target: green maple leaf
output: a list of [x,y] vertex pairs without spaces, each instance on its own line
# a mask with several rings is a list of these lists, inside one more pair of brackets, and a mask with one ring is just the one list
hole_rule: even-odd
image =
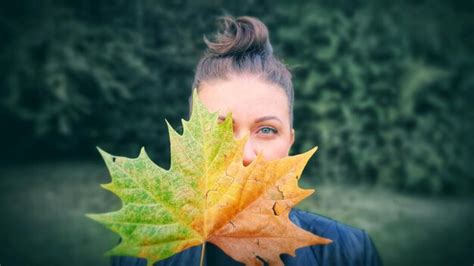
[[248,166],[242,165],[242,152],[247,139],[234,140],[231,115],[228,115],[224,122],[219,123],[217,113],[209,113],[194,92],[192,116],[189,121],[183,121],[183,134],[179,135],[168,123],[171,149],[171,160],[170,169],[166,170],[154,164],[142,148],[139,157],[134,159],[114,156],[99,150],[111,174],[112,182],[102,186],[118,196],[122,201],[122,208],[117,211],[101,214],[88,214],[87,216],[103,224],[121,236],[122,242],[106,254],[111,255],[130,256],[146,258],[149,265],[173,255],[188,248],[208,242],[214,243],[235,259],[249,265],[261,265],[261,261],[256,257],[264,258],[270,265],[282,265],[279,255],[283,253],[294,254],[295,249],[309,245],[330,243],[330,240],[316,236],[292,224],[288,217],[290,208],[314,191],[300,189],[297,183],[304,167],[316,148],[302,154],[271,161],[267,161],[260,155]]

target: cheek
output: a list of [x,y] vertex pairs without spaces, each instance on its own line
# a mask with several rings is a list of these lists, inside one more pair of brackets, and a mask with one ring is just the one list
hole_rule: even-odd
[[270,160],[280,159],[285,157],[288,156],[289,151],[291,144],[287,142],[282,140],[277,140],[279,141],[275,141],[264,143],[261,145],[261,149],[265,159]]

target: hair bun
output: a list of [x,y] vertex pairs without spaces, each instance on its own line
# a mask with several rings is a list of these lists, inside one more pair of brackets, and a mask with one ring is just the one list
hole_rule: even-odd
[[267,27],[257,18],[246,16],[239,17],[236,19],[230,16],[224,16],[219,19],[222,30],[216,33],[212,41],[204,37],[204,41],[207,45],[209,54],[219,56],[241,56],[250,53],[260,53],[263,55],[271,55],[273,52],[272,47],[269,41],[269,36]]

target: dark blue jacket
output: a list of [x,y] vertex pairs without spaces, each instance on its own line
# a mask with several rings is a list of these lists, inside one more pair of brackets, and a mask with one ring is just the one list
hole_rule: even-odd
[[[312,266],[320,265],[331,266],[335,265],[348,266],[377,266],[382,265],[380,258],[376,249],[367,232],[357,228],[340,223],[332,219],[319,215],[296,209],[292,209],[289,216],[291,221],[300,227],[317,235],[326,238],[330,239],[334,242],[326,245],[318,245],[301,248],[296,250],[295,258],[286,254],[281,255],[282,260],[286,266]],[[199,266],[202,245],[188,249],[164,260],[158,262],[153,265],[157,266]],[[205,265],[214,266],[222,265],[229,266],[239,266],[244,264],[235,261],[213,245],[207,242],[206,249]],[[112,266],[146,266],[146,259],[127,257],[112,257]]]

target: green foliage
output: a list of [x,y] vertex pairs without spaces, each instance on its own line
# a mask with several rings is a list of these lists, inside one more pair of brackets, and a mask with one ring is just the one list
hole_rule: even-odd
[[407,190],[439,193],[465,189],[473,186],[472,174],[466,171],[467,162],[472,158],[466,146],[472,147],[473,141],[468,138],[471,131],[466,130],[465,123],[470,118],[458,115],[469,110],[469,101],[472,97],[468,90],[469,85],[456,84],[455,80],[469,78],[465,73],[460,75],[456,67],[460,62],[453,62],[449,65],[430,62],[431,58],[421,56],[414,51],[411,33],[398,22],[397,10],[386,12],[376,12],[368,7],[350,14],[328,9],[316,4],[308,4],[290,12],[281,14],[288,22],[283,26],[275,25],[277,36],[275,40],[290,65],[295,67],[296,108],[295,113],[295,122],[297,129],[296,151],[305,150],[316,142],[321,148],[313,173],[324,180],[350,181],[376,183]]
[[153,159],[162,165],[168,159],[163,157],[153,158],[155,154],[169,154],[164,118],[174,124],[186,115],[194,68],[204,48],[201,35],[213,32],[215,18],[227,12],[236,16],[249,15],[260,17],[269,27],[276,54],[293,69],[295,93],[295,127],[297,134],[294,151],[301,152],[315,145],[321,147],[313,166],[307,169],[319,180],[366,182],[405,190],[438,193],[474,191],[474,180],[472,164],[474,143],[472,136],[474,71],[473,56],[474,39],[469,32],[474,25],[469,12],[448,3],[430,1],[416,4],[404,1],[394,4],[377,1],[352,2],[336,1],[304,1],[294,4],[283,1],[263,1],[256,5],[252,0],[236,3],[197,1],[181,4],[170,1],[140,1],[109,3],[84,0],[61,5],[49,2],[37,10],[25,8],[4,17],[8,24],[0,27],[7,37],[1,45],[0,67],[6,78],[0,81],[1,108],[8,110],[15,119],[20,119],[36,132],[36,138],[29,141],[44,140],[43,149],[62,149],[65,154],[88,150],[94,155],[94,146],[99,145],[116,153],[136,154],[139,146],[147,146]]
[[12,43],[11,56],[14,60],[14,64],[7,71],[7,82],[8,93],[4,101],[5,105],[21,118],[30,121],[34,124],[38,134],[45,134],[57,131],[62,134],[71,135],[74,127],[86,117],[93,115],[96,106],[110,104],[133,97],[131,90],[140,82],[150,76],[149,68],[144,63],[140,55],[142,46],[140,36],[128,31],[114,31],[106,27],[93,27],[85,23],[71,20],[66,17],[43,21],[38,27],[23,33],[22,37]]

